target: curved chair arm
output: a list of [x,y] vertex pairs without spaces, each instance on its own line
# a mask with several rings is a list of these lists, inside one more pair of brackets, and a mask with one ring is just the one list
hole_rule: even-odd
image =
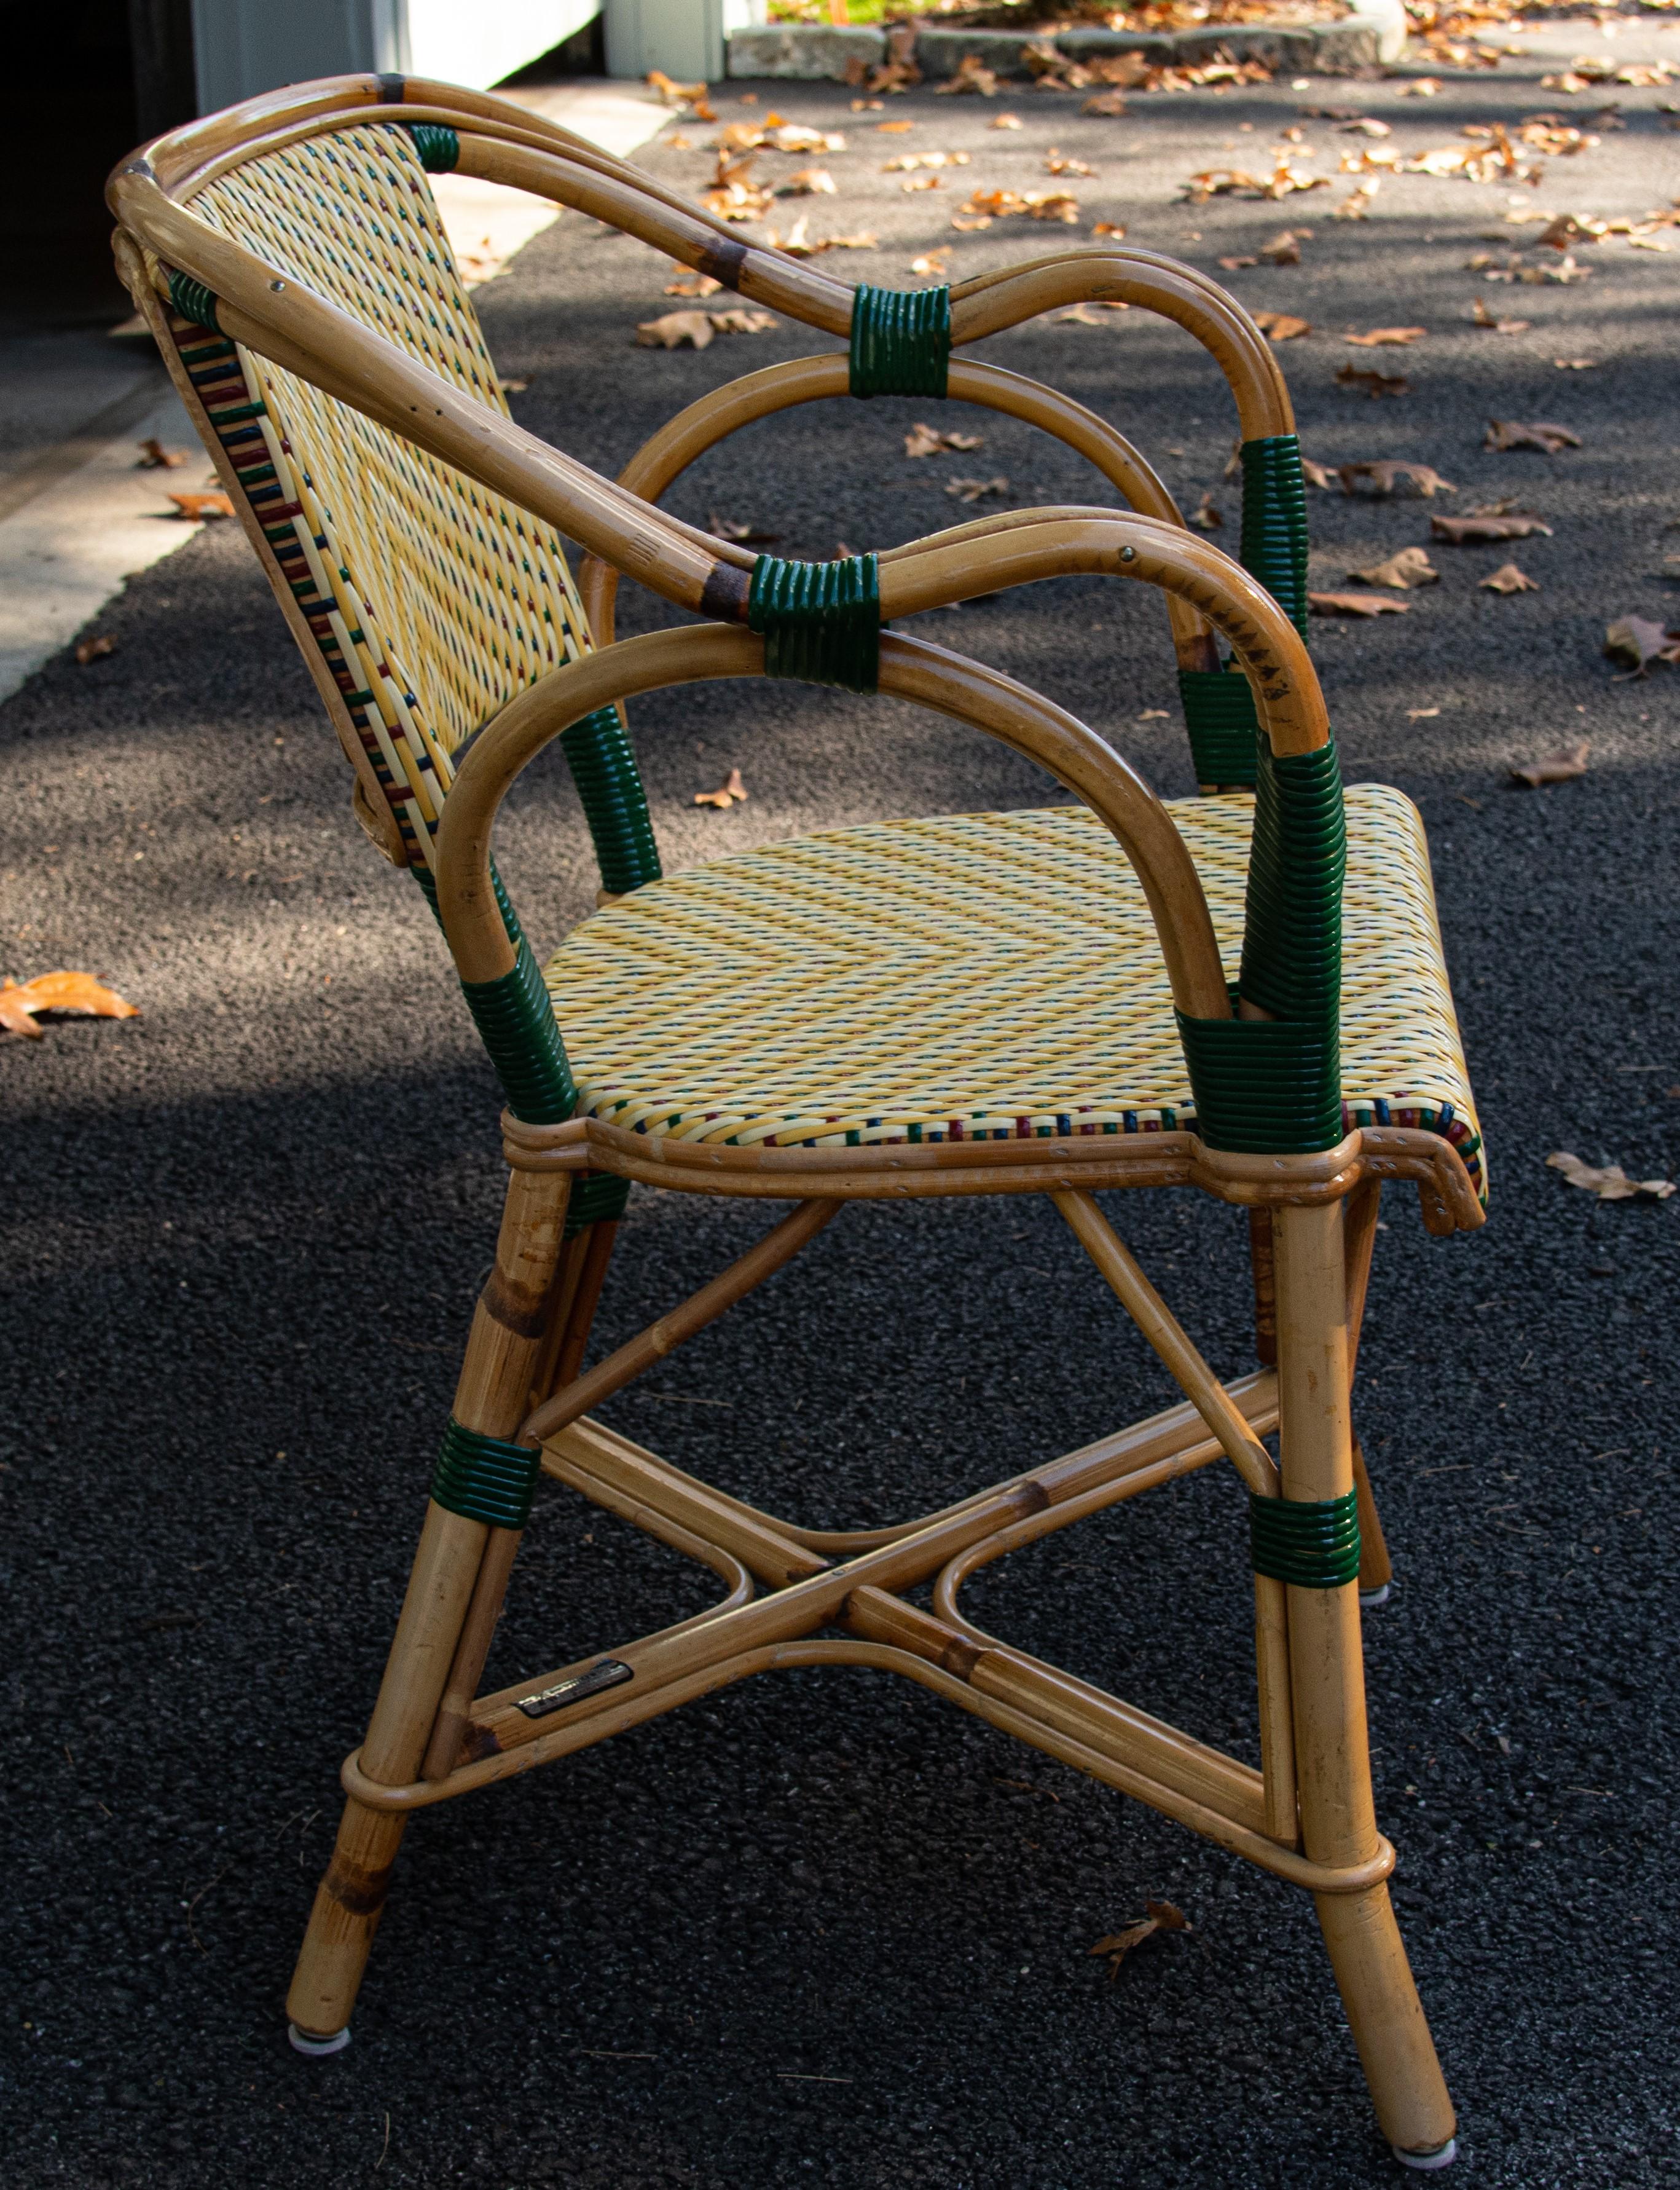
[[[828,355],[791,360],[744,377],[697,400],[650,437],[619,475],[619,484],[650,502],[659,502],[676,479],[707,450],[749,423],[805,404],[847,394],[851,361],[843,355]],[[1094,412],[1052,389],[998,367],[970,360],[951,360],[947,395],[1037,425],[1091,462],[1136,511],[1176,525],[1184,522],[1168,490],[1131,444]],[[1219,667],[1210,627],[1200,610],[1177,596],[1168,597],[1178,663],[1190,672],[1209,672]],[[591,556],[579,570],[580,592],[597,644],[612,644],[619,573],[599,558]]]
[[[1200,881],[1173,820],[1152,791],[1110,747],[1069,713],[999,673],[925,642],[886,633],[881,639],[878,689],[925,705],[989,733],[1046,769],[1106,823],[1136,871],[1151,911],[1176,1005],[1186,1015],[1208,1018],[1230,1016],[1220,957]],[[517,945],[509,934],[491,866],[491,840],[500,805],[523,767],[570,724],[607,704],[676,684],[764,674],[765,640],[744,629],[687,626],[632,638],[556,671],[515,697],[475,740],[450,791],[438,832],[438,908],[461,978],[469,990],[505,980],[516,971]]]

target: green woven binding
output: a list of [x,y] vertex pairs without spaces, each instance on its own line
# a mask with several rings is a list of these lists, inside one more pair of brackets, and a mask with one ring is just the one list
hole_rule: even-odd
[[750,629],[766,637],[765,663],[766,675],[829,684],[863,694],[877,689],[880,627],[877,556],[872,553],[832,562],[807,563],[759,556],[753,567],[747,619]]
[[1350,1489],[1344,1496],[1329,1501],[1300,1501],[1250,1495],[1252,1560],[1255,1572],[1302,1587],[1329,1590],[1355,1580],[1360,1564],[1360,1540],[1355,1492]]
[[1245,441],[1240,451],[1242,473],[1242,509],[1239,555],[1243,567],[1271,593],[1304,638],[1307,627],[1306,587],[1308,548],[1306,495],[1298,437],[1288,434]]
[[1256,803],[1249,868],[1241,978],[1235,995],[1274,1014],[1270,1021],[1178,1019],[1196,1109],[1196,1132],[1207,1146],[1236,1152],[1306,1153],[1333,1146],[1343,1137],[1339,1058],[1342,889],[1345,865],[1345,825],[1338,761],[1333,741],[1312,753],[1274,759],[1264,738],[1257,746]]
[[429,1492],[434,1501],[454,1513],[496,1527],[521,1530],[528,1520],[540,1460],[540,1451],[467,1429],[450,1416],[444,1437]]
[[[463,993],[512,1111],[524,1123],[561,1123],[574,1114],[577,1093],[563,1041],[540,969],[493,862],[489,876],[508,939],[517,953],[514,968],[492,982],[461,984]],[[435,877],[428,868],[411,869],[434,913],[438,914]]]
[[460,155],[460,140],[456,130],[446,125],[426,122],[404,124],[410,136],[421,166],[428,173],[450,173],[456,167]]
[[571,769],[592,839],[603,889],[619,896],[661,876],[662,871],[641,775],[615,706],[607,706],[575,723],[562,734],[559,740]]
[[597,1222],[615,1221],[622,1216],[629,1198],[630,1181],[609,1173],[574,1173],[564,1226],[564,1237],[569,1240]]
[[946,397],[951,338],[949,287],[902,292],[863,284],[856,289],[851,327],[850,393],[863,399],[884,394],[940,398]]
[[1259,729],[1252,688],[1242,671],[1231,667],[1223,671],[1179,671],[1179,684],[1197,783],[1225,787],[1251,787],[1255,784]]
[[172,305],[180,317],[217,332],[221,332],[217,315],[218,299],[206,286],[183,272],[177,270],[169,275],[168,287]]

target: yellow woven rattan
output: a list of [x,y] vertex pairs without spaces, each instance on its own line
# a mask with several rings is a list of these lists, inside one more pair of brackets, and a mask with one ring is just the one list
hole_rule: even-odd
[[[627,1128],[698,1142],[818,1146],[1168,1129],[1191,1122],[1191,1098],[1161,955],[1141,889],[1124,856],[1097,818],[1083,808],[933,819],[820,833],[710,863],[645,887],[581,924],[552,960],[545,974],[580,1089],[580,1111]],[[1348,791],[1349,860],[1343,905],[1343,1077],[1347,1122],[1421,1125],[1447,1134],[1480,1186],[1479,1135],[1442,951],[1422,818],[1400,791],[1368,785]],[[1236,796],[1174,802],[1170,808],[1202,877],[1229,975],[1237,973],[1253,800]]]
[[[430,860],[430,832],[449,781],[453,749],[518,691],[591,644],[558,535],[523,510],[270,361],[237,349],[238,385],[218,405],[205,392],[212,422],[237,462],[237,428],[274,471],[269,503],[252,494],[272,542],[276,525],[296,536],[277,546],[296,586],[312,580],[319,638],[351,672],[352,690],[373,695],[365,718],[417,858]],[[405,349],[486,406],[506,415],[506,401],[408,131],[392,124],[341,129],[246,162],[207,186],[192,202],[195,213]],[[195,332],[183,326],[183,350],[190,356]]]

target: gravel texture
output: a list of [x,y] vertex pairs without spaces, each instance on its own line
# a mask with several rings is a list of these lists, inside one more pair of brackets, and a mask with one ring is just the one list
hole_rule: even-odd
[[[348,783],[252,559],[230,527],[137,579],[103,619],[116,651],[88,669],[67,655],[3,708],[5,962],[18,976],[84,965],[144,1008],[125,1024],[68,1023],[3,1047],[9,1809],[4,2175],[10,2186],[928,2186],[932,2190],[1190,2183],[1339,2190],[1391,2178],[1309,1909],[1299,1896],[975,1722],[873,1676],[806,1673],[760,1683],[427,1818],[410,1833],[347,2055],[305,2064],[286,2048],[280,2001],[337,1807],[334,1773],[375,1692],[470,1302],[489,1256],[500,1166],[495,1101],[420,894],[369,858],[346,810]],[[1459,485],[1445,508],[1515,494],[1555,528],[1512,552],[1540,592],[1505,599],[1477,588],[1501,551],[1439,547],[1440,583],[1374,625],[1322,624],[1315,634],[1349,777],[1398,782],[1421,803],[1491,1149],[1493,1220],[1480,1235],[1428,1240],[1408,1196],[1390,1196],[1360,1367],[1360,1408],[1399,1579],[1366,1623],[1378,1814],[1400,1848],[1400,1921],[1462,2119],[1458,2180],[1531,2189],[1673,2181],[1671,1758],[1679,1201],[1599,1205],[1542,1165],[1569,1149],[1638,1177],[1671,1172],[1680,1056],[1674,1025],[1679,672],[1616,683],[1598,648],[1606,621],[1673,603],[1664,541],[1680,508],[1671,383],[1672,260],[1620,242],[1577,252],[1592,277],[1569,287],[1492,287],[1464,270],[1507,192],[1423,177],[1387,182],[1364,224],[1327,217],[1347,189],[1193,209],[1174,201],[1195,168],[1266,162],[1298,107],[1343,104],[1389,120],[1408,152],[1466,123],[1603,102],[1541,91],[1573,53],[1675,54],[1664,28],[1553,24],[1495,73],[1451,80],[1432,102],[1399,82],[1136,99],[1120,121],[1021,86],[993,105],[923,94],[851,112],[839,87],[762,86],[757,108],[845,130],[815,234],[876,229],[880,247],[835,256],[848,275],[907,281],[914,253],[942,241],[959,275],[1073,239],[1076,230],[1004,223],[973,236],[947,226],[954,194],[901,192],[881,163],[906,145],[970,150],[962,184],[1036,185],[1052,144],[1100,170],[1075,184],[1091,218],[1196,260],[1306,224],[1303,264],[1232,277],[1244,299],[1321,330],[1283,349],[1308,451],[1428,462]],[[863,1208],[607,1417],[729,1488],[801,1517],[876,1522],[982,1482],[1147,1410],[1167,1395],[1047,1204]],[[675,693],[634,712],[670,865],[813,826],[1056,796],[1025,763],[944,723],[887,704],[776,686]],[[1049,1540],[977,1583],[970,1600],[987,1625],[1252,1756],[1242,1502],[1211,1472]],[[633,325],[670,307],[643,248],[573,215],[482,294],[520,417],[608,471],[681,402],[772,358],[829,345],[789,325],[700,354],[635,349]],[[1011,502],[1107,501],[1058,449],[976,413],[973,456],[907,462],[900,430],[927,406],[813,409],[752,430],[684,481],[672,506],[782,534],[786,555],[937,529],[950,474],[1004,475]],[[1189,790],[1163,614],[1093,582],[1067,581],[925,619],[921,627],[1042,685],[1120,744],[1166,791]],[[491,1675],[511,1679],[685,1614],[710,1581],[552,1489],[537,1518]],[[1221,479],[1234,428],[1216,373],[1163,325],[1038,326],[987,353],[1087,399],[1160,460],[1187,508]],[[1117,1212],[1222,1370],[1246,1364],[1244,1285],[1231,1213],[1189,1194],[1136,1197]],[[762,1227],[762,1216],[639,1194],[625,1228],[600,1339],[614,1343]],[[541,765],[512,803],[502,862],[529,927],[556,936],[590,901],[585,834],[558,763]],[[1550,165],[1547,207],[1643,214],[1677,187],[1660,87],[1607,94],[1627,126]],[[1424,540],[1430,504],[1314,499],[1315,586]],[[1397,400],[1349,396],[1343,331],[1399,322],[1429,329],[1373,361],[1413,383]],[[1111,1981],[1088,1949],[1159,1896],[1196,1926],[1150,1944]],[[1556,458],[1481,448],[1485,420],[1560,420],[1583,445]],[[1541,793],[1512,788],[1511,761],[1584,736],[1586,778]],[[727,815],[688,802],[738,764],[752,793]],[[648,162],[695,185],[710,157],[661,145]],[[1501,337],[1468,323],[1474,297],[1533,327]],[[625,630],[666,619],[627,588]]]

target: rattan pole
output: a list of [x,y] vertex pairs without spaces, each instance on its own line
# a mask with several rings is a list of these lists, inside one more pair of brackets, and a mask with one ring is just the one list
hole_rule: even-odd
[[[1355,1372],[1380,1206],[1381,1181],[1365,1180],[1346,1201],[1344,1220],[1350,1382]],[[1393,1565],[1383,1534],[1360,1438],[1355,1428],[1351,1439],[1352,1464],[1360,1530],[1359,1587],[1362,1596],[1371,1596],[1388,1587],[1393,1578]]]
[[812,1200],[800,1202],[778,1225],[716,1278],[616,1351],[585,1376],[574,1379],[529,1414],[517,1428],[520,1441],[535,1446],[608,1398],[711,1322],[783,1266],[840,1212],[839,1201]]
[[534,1368],[529,1404],[533,1407],[546,1398],[559,1380],[558,1367],[595,1227],[585,1227],[564,1244],[555,1293],[554,1306],[543,1345]]
[[1270,1209],[1253,1207],[1247,1214],[1254,1306],[1256,1359],[1264,1365],[1275,1366],[1277,1356],[1276,1302],[1271,1220]]
[[420,1777],[433,1781],[444,1778],[455,1763],[501,1613],[522,1535],[519,1530],[491,1527],[489,1530],[472,1596],[420,1772]]
[[1247,1421],[1089,1194],[1075,1189],[1055,1192],[1050,1199],[1140,1332],[1184,1390],[1250,1490],[1262,1496],[1276,1495],[1276,1468]]
[[[1279,1311],[1280,1434],[1285,1497],[1315,1501],[1344,1496],[1351,1486],[1345,1262],[1341,1205],[1321,1208],[1281,1206],[1274,1212]],[[1339,1867],[1362,1864],[1379,1845],[1371,1790],[1357,1592],[1352,1581],[1336,1588],[1287,1587],[1301,1818],[1305,1852],[1314,1861]],[[1383,1884],[1355,1896],[1315,1896],[1327,1948],[1383,2133],[1396,2146],[1414,2153],[1438,2150],[1453,2136],[1454,2115]]]
[[[619,475],[619,485],[655,503],[700,455],[746,424],[808,402],[849,395],[851,360],[846,355],[821,355],[787,360],[733,382],[689,406],[648,440]],[[1053,389],[996,366],[953,358],[948,369],[947,396],[1034,424],[1087,458],[1135,511],[1181,525],[1183,519],[1164,483],[1130,444],[1096,414]],[[619,573],[598,557],[590,556],[580,566],[579,587],[592,633],[602,647],[613,642]],[[1168,607],[1179,665],[1195,671],[1217,667],[1217,649],[1206,619],[1191,602],[1169,595]],[[943,536],[947,539],[981,536],[998,524],[990,518]]]
[[581,1370],[617,1237],[618,1220],[598,1220],[590,1229],[577,1294],[570,1313],[552,1384],[534,1399],[534,1405],[548,1396],[550,1389],[562,1389],[574,1380]]
[[[489,1529],[432,1501],[361,1756],[370,1779],[392,1784],[410,1782],[421,1768],[478,1580]],[[568,1176],[511,1172],[495,1262],[477,1307],[456,1389],[454,1416],[464,1427],[498,1438],[512,1436],[523,1413],[563,1240]],[[332,1860],[320,1887],[287,2001],[291,2020],[308,2038],[334,2036],[348,2021],[381,1914],[401,1835],[401,1816],[368,1809],[351,1799],[347,1804]]]
[[[1229,1017],[1229,1000],[1210,916],[1192,861],[1165,808],[1117,755],[1072,717],[999,674],[921,642],[889,633],[881,641],[880,688],[986,729],[1039,763],[1100,814],[1127,851],[1150,903],[1176,1004],[1192,1017]],[[511,968],[512,955],[489,880],[490,833],[505,790],[529,760],[572,721],[610,701],[685,680],[755,673],[762,666],[762,641],[737,626],[689,627],[641,636],[556,671],[516,697],[478,735],[452,787],[438,836],[438,905],[462,979],[495,979]],[[965,551],[983,563],[987,542]],[[1272,623],[1282,626],[1281,612],[1268,609]]]

